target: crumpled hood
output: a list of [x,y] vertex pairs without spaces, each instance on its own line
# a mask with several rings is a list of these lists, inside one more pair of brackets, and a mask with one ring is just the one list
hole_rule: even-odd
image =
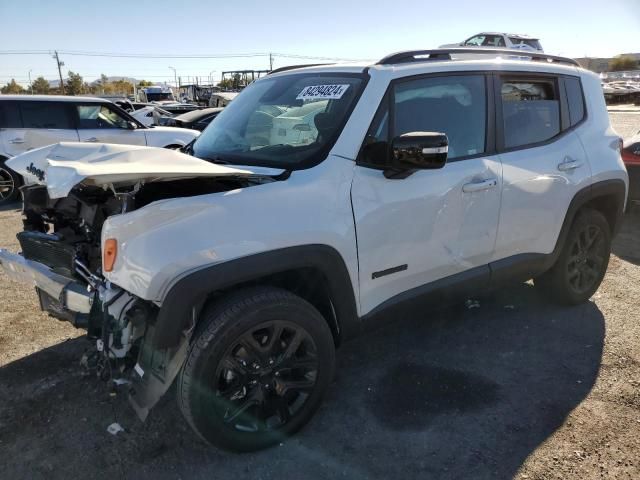
[[240,169],[214,164],[174,150],[159,148],[123,145],[92,143],[64,142],[29,151],[5,162],[8,166],[32,183],[46,185],[51,198],[62,198],[67,196],[73,187],[80,183],[101,186],[170,179],[201,177],[246,176],[260,175],[251,170]]

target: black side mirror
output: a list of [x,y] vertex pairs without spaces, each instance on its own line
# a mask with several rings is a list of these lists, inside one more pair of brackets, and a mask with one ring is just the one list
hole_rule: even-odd
[[137,124],[135,122],[131,121],[127,121],[127,128],[130,130],[134,130],[138,128]]
[[448,152],[448,139],[446,134],[437,132],[409,132],[394,138],[392,144],[392,154],[391,165],[393,169],[404,171],[408,170],[425,169],[436,169],[443,168],[446,163]]

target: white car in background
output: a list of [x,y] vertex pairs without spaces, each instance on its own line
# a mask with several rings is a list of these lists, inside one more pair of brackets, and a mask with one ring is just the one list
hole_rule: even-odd
[[199,136],[200,131],[171,127],[150,127],[139,121],[110,101],[94,97],[52,96],[0,95],[0,205],[15,200],[18,195],[18,187],[23,184],[23,179],[5,165],[5,161],[12,157],[37,148],[61,142],[80,142],[122,144],[171,148],[175,149],[183,147]]
[[441,48],[456,47],[473,47],[496,48],[504,48],[513,49],[536,52],[544,52],[539,39],[524,35],[492,32],[485,32],[474,35],[460,43],[442,45]]
[[143,124],[147,127],[158,125],[164,125],[161,119],[172,118],[173,114],[155,105],[151,105],[141,108],[130,113],[130,115]]

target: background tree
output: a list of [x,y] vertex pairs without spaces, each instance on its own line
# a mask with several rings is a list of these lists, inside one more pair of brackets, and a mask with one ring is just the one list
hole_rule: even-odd
[[118,80],[111,82],[113,88],[113,92],[117,94],[128,95],[133,93],[134,88],[133,84],[125,80]]
[[68,71],[68,79],[65,86],[66,90],[69,95],[77,95],[83,92],[83,79],[81,75],[72,71]]
[[237,89],[243,86],[246,86],[241,77],[240,73],[236,73],[230,78],[226,78],[222,80],[218,83],[218,87],[222,89],[227,89],[232,90]]
[[154,83],[150,81],[142,80],[136,85],[140,88],[152,86],[154,85]]
[[34,94],[48,94],[50,90],[49,83],[44,77],[40,76],[33,81],[31,86]]
[[638,68],[639,62],[634,58],[630,56],[619,56],[610,61],[610,71],[619,71],[634,70]]
[[24,93],[24,90],[22,86],[16,83],[15,79],[11,79],[11,81],[7,83],[4,87],[0,88],[0,92],[4,94],[17,94]]

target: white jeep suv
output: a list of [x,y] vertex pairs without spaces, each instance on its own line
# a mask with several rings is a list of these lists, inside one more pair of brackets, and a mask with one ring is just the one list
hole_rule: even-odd
[[566,304],[585,302],[597,289],[607,269],[612,239],[624,209],[628,180],[621,158],[621,142],[610,125],[598,76],[581,68],[572,60],[540,54],[532,60],[456,60],[456,49],[396,53],[373,65],[327,65],[276,72],[249,85],[184,153],[140,147],[102,146],[96,151],[80,144],[63,144],[29,152],[9,161],[10,167],[36,182],[24,188],[24,231],[18,234],[22,254],[0,250],[0,262],[10,277],[34,285],[43,309],[86,330],[98,348],[93,366],[105,374],[131,375],[130,401],[142,419],[175,380],[183,416],[204,440],[228,449],[251,450],[271,445],[302,427],[318,407],[335,371],[335,347],[380,320],[464,294],[530,279],[553,300]]
[[168,127],[148,127],[108,100],[92,97],[56,96],[0,95],[0,205],[12,201],[17,198],[22,179],[4,165],[7,159],[33,149],[61,142],[96,142],[172,148],[181,148],[197,137],[199,133],[192,130]]

